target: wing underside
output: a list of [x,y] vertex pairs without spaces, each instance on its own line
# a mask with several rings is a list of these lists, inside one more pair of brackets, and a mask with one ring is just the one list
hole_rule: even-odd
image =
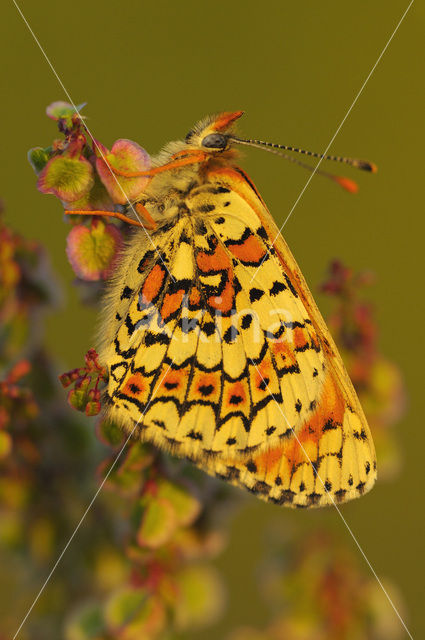
[[264,499],[293,506],[317,506],[347,500],[366,492],[374,483],[376,465],[370,433],[356,396],[328,331],[288,248],[280,240],[272,247],[274,224],[254,188],[241,171],[227,169],[210,173],[205,184],[193,190],[185,200],[188,215],[179,217],[173,225],[152,235],[156,250],[137,232],[111,288],[105,325],[113,328],[102,337],[101,360],[108,364],[110,374],[108,392],[109,414],[129,431],[135,427],[140,437],[190,460],[208,472],[248,489]]

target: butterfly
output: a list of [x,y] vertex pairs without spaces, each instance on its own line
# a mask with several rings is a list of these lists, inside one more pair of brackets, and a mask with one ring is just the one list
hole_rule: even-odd
[[[236,143],[268,147],[277,153],[295,148],[239,138],[234,134],[234,123],[244,113],[240,111],[209,117],[197,124],[182,141],[170,143],[145,174],[149,179],[142,197],[120,216],[136,227],[108,288],[101,323],[99,357],[110,374],[106,393],[107,415],[125,429],[175,455],[190,460],[204,471],[248,490],[264,500],[280,505],[310,507],[341,503],[366,493],[376,480],[376,459],[370,429],[338,351],[292,254],[249,176],[236,164]],[[333,158],[373,172],[375,166],[360,160]],[[355,190],[354,182],[325,173],[348,190]]]

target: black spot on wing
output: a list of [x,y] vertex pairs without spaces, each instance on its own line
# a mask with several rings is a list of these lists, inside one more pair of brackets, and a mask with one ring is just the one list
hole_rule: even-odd
[[294,297],[298,298],[298,294],[292,283],[287,274],[284,274],[285,279],[288,286]]
[[215,331],[216,327],[214,322],[205,322],[202,326],[202,330],[205,334],[205,335],[209,337],[213,335]]
[[169,345],[171,337],[166,334],[158,332],[159,333],[155,333],[148,331],[144,335],[144,341],[146,346],[151,346],[156,344],[160,344]]
[[266,390],[270,382],[270,379],[267,377],[263,377],[265,378],[262,378],[258,385],[258,388],[263,391]]
[[287,289],[287,287],[283,282],[279,281],[275,281],[269,291],[269,292],[271,296],[275,296],[279,294],[281,292]]
[[257,288],[253,287],[249,292],[250,303],[251,302],[252,303],[261,299],[265,292]]
[[268,235],[264,227],[262,226],[256,230],[256,232],[262,239],[267,240],[268,240]]
[[203,436],[201,432],[193,430],[192,430],[186,434],[189,439],[201,441],[203,440]]
[[125,286],[122,291],[120,296],[121,300],[126,299],[130,299],[133,293],[133,289],[127,286]]
[[235,326],[230,326],[225,332],[223,336],[224,341],[229,344],[230,343],[234,342],[239,334],[239,332]]
[[167,390],[172,390],[178,387],[179,386],[179,382],[166,382],[165,381],[164,386]]
[[250,326],[252,322],[252,314],[248,313],[249,314],[246,314],[242,317],[241,324],[242,329],[248,329]]
[[207,397],[208,396],[214,391],[214,387],[211,383],[210,385],[200,385],[198,388],[199,391],[202,395]]
[[215,210],[215,205],[211,204],[204,204],[202,205],[201,205],[195,209],[195,212],[206,213],[208,213]]

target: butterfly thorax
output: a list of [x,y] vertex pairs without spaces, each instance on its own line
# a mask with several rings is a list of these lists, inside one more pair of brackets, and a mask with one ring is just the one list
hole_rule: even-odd
[[[194,204],[193,200],[196,196],[204,201],[198,203],[197,213],[203,213],[202,204],[205,212],[210,206],[212,211],[213,197],[208,197],[208,194],[215,195],[209,187],[210,179],[208,173],[213,169],[229,167],[231,160],[228,156],[219,158],[210,158],[203,162],[156,175],[149,183],[142,196],[138,200],[148,211],[159,227],[170,224],[174,220],[182,216],[190,216],[193,211]],[[131,209],[127,207],[127,213],[131,216]],[[171,154],[167,154],[168,159]]]

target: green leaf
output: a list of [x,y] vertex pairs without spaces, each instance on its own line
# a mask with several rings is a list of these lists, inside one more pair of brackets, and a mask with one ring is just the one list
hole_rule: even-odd
[[163,631],[166,623],[166,615],[163,603],[158,598],[151,595],[149,598],[147,598],[131,623],[126,626],[120,633],[120,640],[153,640],[157,638],[159,634]]
[[108,420],[103,420],[98,424],[97,431],[97,436],[103,443],[115,448],[123,444],[124,438],[124,432],[115,422],[111,422]]
[[147,592],[142,589],[136,589],[129,586],[125,586],[118,591],[114,593],[107,603],[105,610],[105,616],[108,626],[113,628],[119,628],[129,623],[136,615],[148,597]]
[[206,566],[191,566],[182,570],[176,577],[178,593],[179,593],[175,614],[176,627],[181,630],[196,628],[213,623],[218,617],[222,610],[224,602],[224,597],[222,585],[217,572],[212,567]]
[[88,401],[88,390],[91,380],[89,376],[85,376],[79,379],[75,384],[75,387],[68,392],[67,398],[70,405],[76,410],[84,412]]
[[72,380],[69,374],[67,372],[62,374],[59,377],[59,379],[63,387],[66,388],[72,383]]
[[69,392],[67,399],[70,406],[79,411],[84,412],[87,402],[87,396],[83,390],[76,390],[74,389]]
[[77,111],[80,112],[81,110],[87,103],[80,103],[75,107],[71,104],[67,102],[63,101],[55,101],[49,105],[46,109],[46,113],[48,117],[54,120],[58,120],[62,118],[72,117]]
[[164,629],[166,621],[166,615],[163,603],[157,597],[142,590],[137,591],[129,587],[125,587],[113,596],[108,603],[106,610],[106,616],[109,626],[116,637],[120,640],[154,640],[158,635]]
[[100,633],[101,633],[105,630],[103,617],[101,609],[99,605],[95,603],[91,603],[85,605],[74,613],[65,626],[65,640],[94,640],[98,638]]
[[85,413],[88,417],[92,417],[97,415],[100,413],[101,409],[101,405],[100,401],[89,401],[86,406],[85,409]]
[[67,208],[70,210],[79,210],[90,211],[94,210],[111,211],[115,211],[115,205],[108,193],[105,187],[101,181],[97,173],[94,173],[94,182],[92,187],[89,192],[88,192],[80,198],[71,202],[67,203]]
[[[140,488],[143,484],[145,480],[145,473],[143,473],[152,463],[155,455],[149,445],[137,441],[128,445],[128,452],[121,464],[114,467],[107,480],[108,485],[112,485],[117,489],[126,494],[132,495],[136,492],[140,492]],[[101,469],[101,475],[103,478],[110,465],[108,464]],[[139,526],[141,519],[141,511],[139,516],[135,522],[135,527]]]
[[138,441],[133,443],[129,449],[126,457],[121,468],[124,469],[138,472],[150,466],[154,459],[154,453],[148,444]]
[[72,158],[64,156],[55,156],[49,160],[41,172],[37,183],[37,187],[42,193],[55,195],[61,200],[67,202],[72,202],[81,198],[90,191],[94,183],[93,169],[90,163],[84,157],[76,158]]
[[168,542],[176,529],[177,523],[175,512],[169,501],[155,496],[148,496],[143,499],[145,507],[139,529],[137,533],[137,541],[142,546],[146,546],[152,549],[156,549]]
[[28,150],[28,159],[30,163],[37,175],[43,170],[51,156],[52,151],[51,147],[45,148],[40,147],[36,147]]
[[167,500],[171,505],[176,515],[177,521],[180,526],[187,526],[193,523],[199,514],[201,507],[200,502],[183,487],[162,478],[158,483],[158,496]]
[[99,466],[98,470],[99,476],[104,480],[107,474],[107,487],[113,487],[114,491],[118,491],[126,495],[133,496],[141,491],[140,489],[142,478],[137,472],[132,473],[130,472],[120,472],[120,469],[115,466],[110,471],[113,460],[113,458],[106,460]]
[[96,281],[107,278],[116,263],[117,254],[122,246],[122,237],[120,232],[116,226],[111,224],[105,224],[101,219],[94,219],[90,227],[80,224],[73,227],[68,235],[67,240],[66,252],[71,265],[74,271],[79,278],[88,281]]

